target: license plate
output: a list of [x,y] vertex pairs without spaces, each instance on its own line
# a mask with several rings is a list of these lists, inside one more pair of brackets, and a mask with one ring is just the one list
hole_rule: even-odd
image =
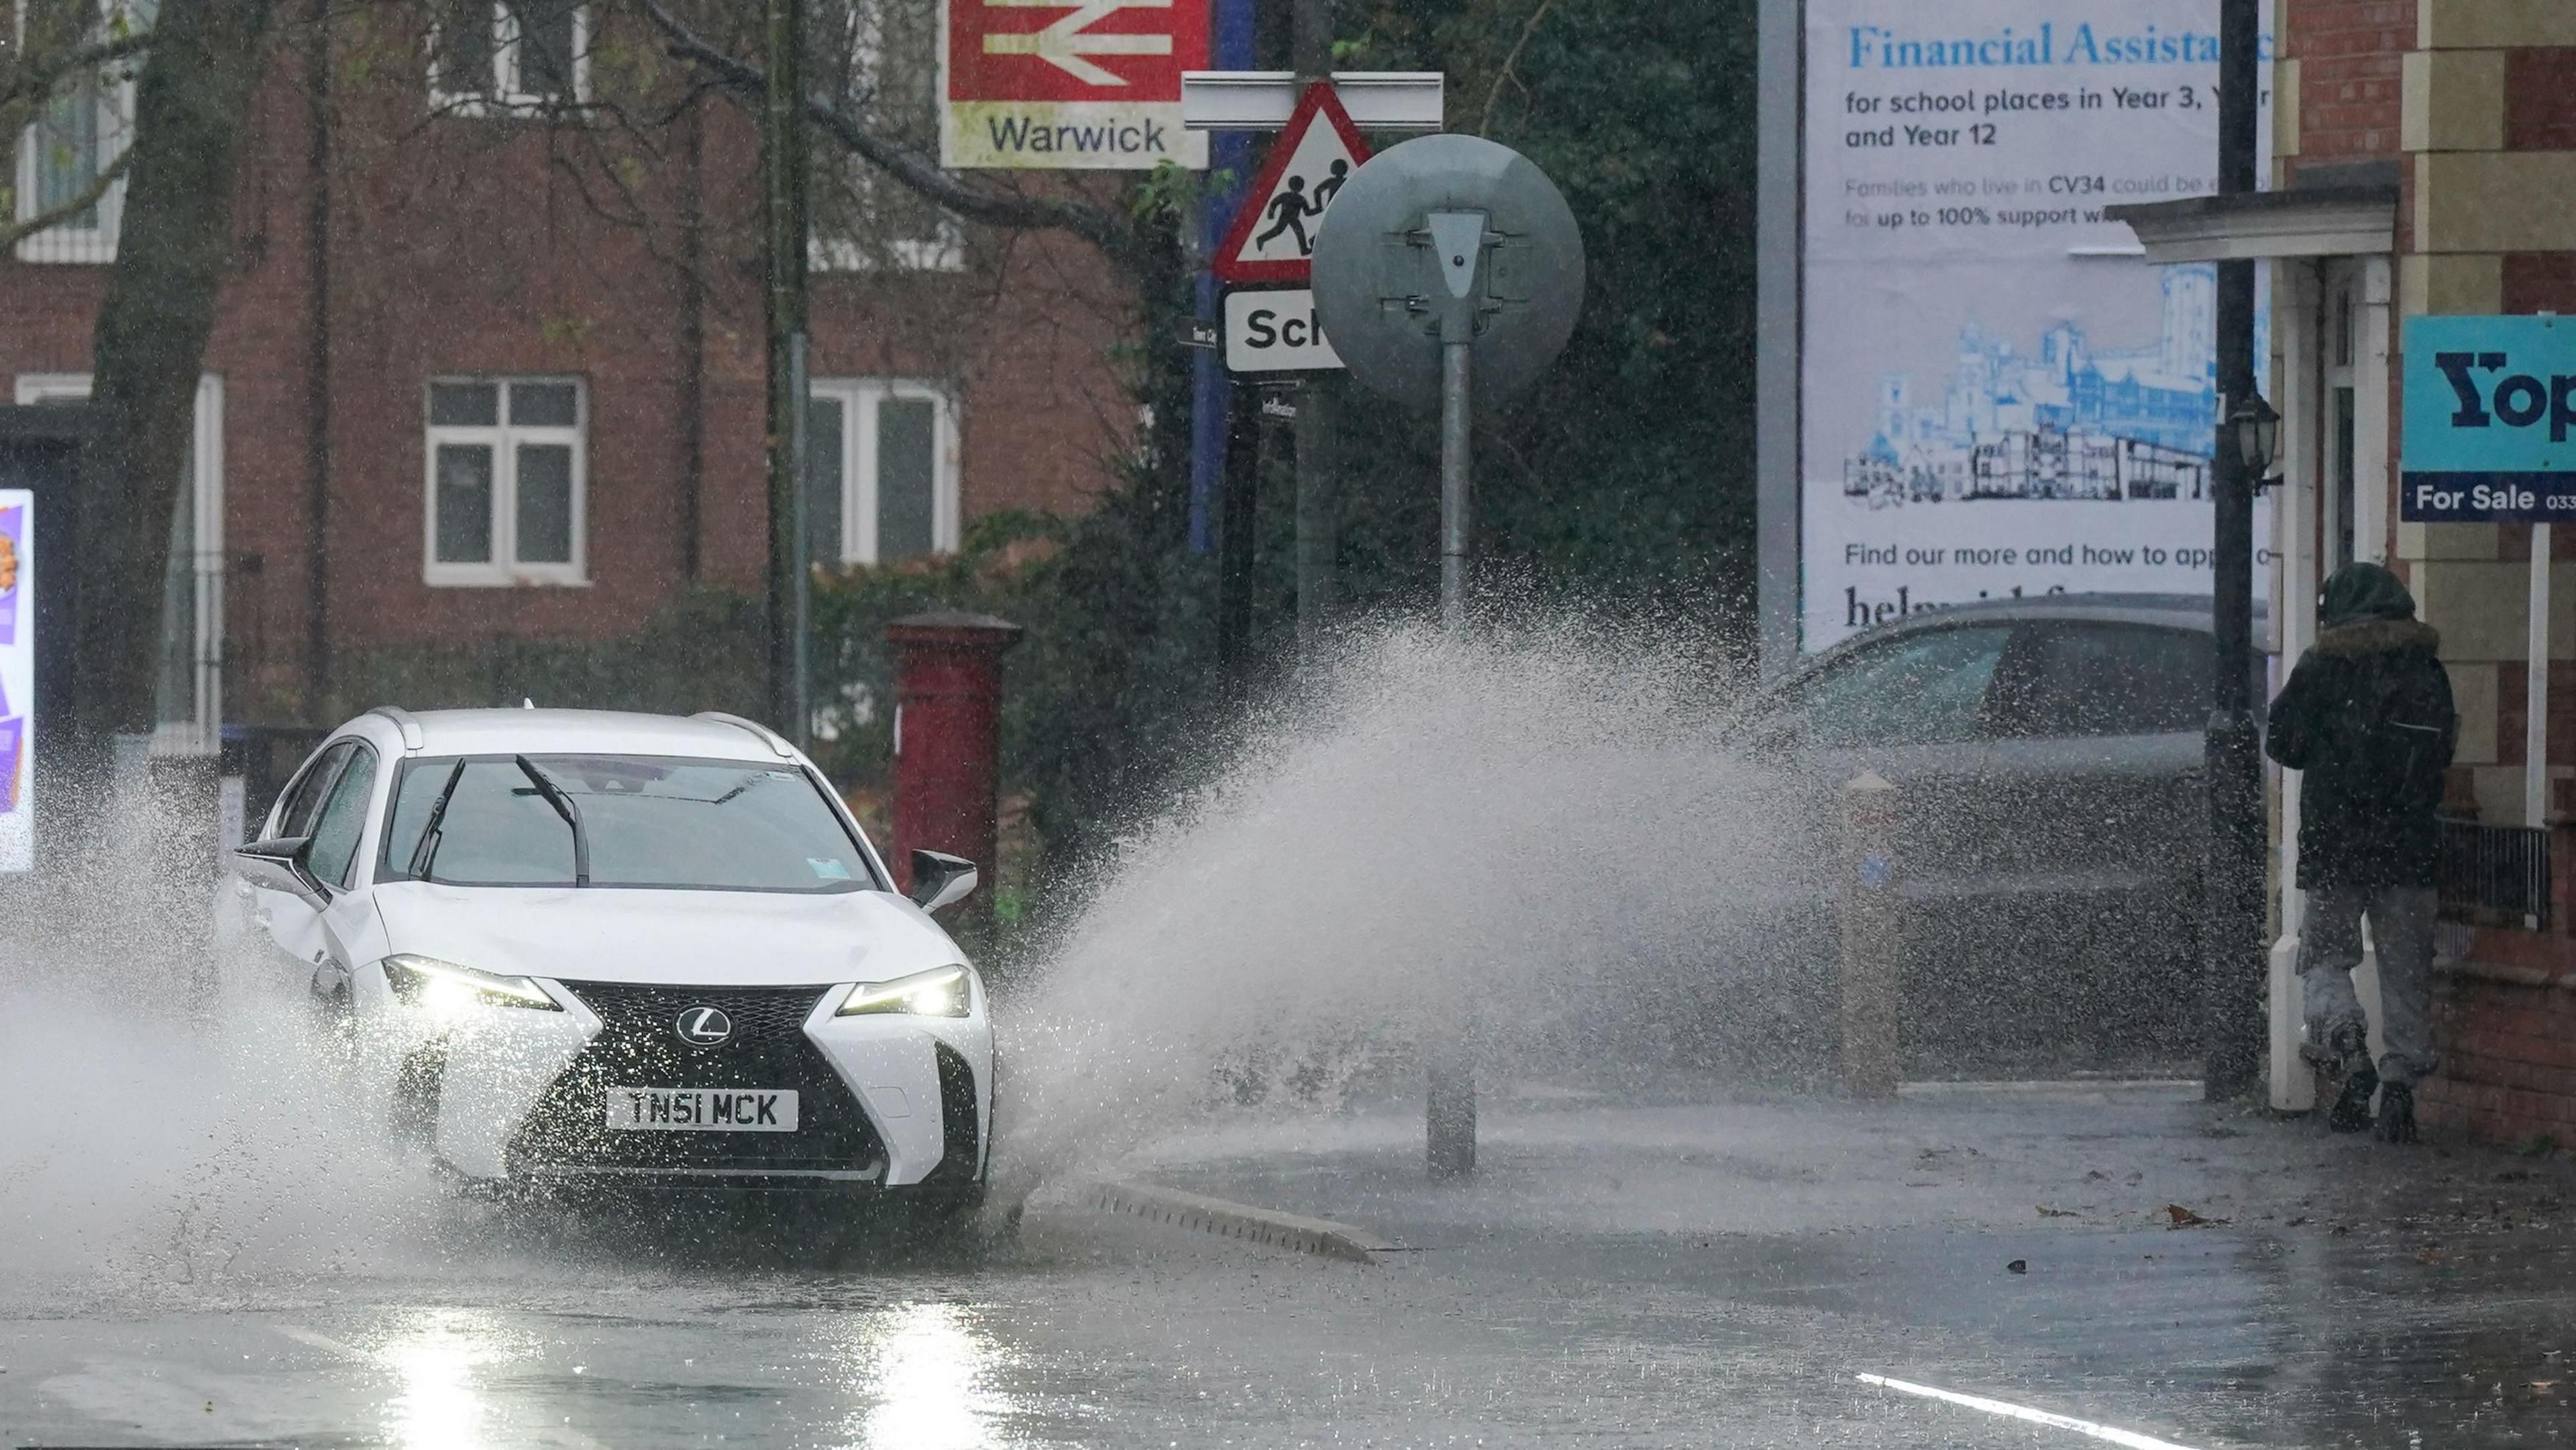
[[794,1090],[740,1089],[704,1089],[618,1086],[607,1090],[606,1128],[622,1130],[750,1132],[794,1132],[798,1126],[798,1093]]

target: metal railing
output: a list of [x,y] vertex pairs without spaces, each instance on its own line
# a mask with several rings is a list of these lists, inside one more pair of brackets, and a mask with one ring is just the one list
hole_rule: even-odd
[[2545,828],[2488,825],[2471,820],[2443,817],[2438,820],[2436,880],[2442,917],[2477,925],[2516,927],[2537,931],[2549,931],[2552,920],[2550,834]]

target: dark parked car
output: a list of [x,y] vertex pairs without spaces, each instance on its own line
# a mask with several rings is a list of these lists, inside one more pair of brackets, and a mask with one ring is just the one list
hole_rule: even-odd
[[1840,786],[1866,767],[1899,787],[1897,882],[1905,904],[1908,1071],[1928,1074],[2180,1064],[2195,1055],[2201,900],[2203,731],[2209,718],[2214,654],[2210,600],[2192,596],[2056,595],[1984,603],[1919,614],[1864,633],[1822,653],[1764,691],[1741,728],[1757,752],[1797,761],[1808,784],[1811,878],[1802,954],[1830,968],[1834,949],[1830,900]]

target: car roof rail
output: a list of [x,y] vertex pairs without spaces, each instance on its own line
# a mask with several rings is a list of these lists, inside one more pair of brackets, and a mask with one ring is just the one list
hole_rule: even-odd
[[369,710],[367,714],[386,718],[398,727],[406,752],[418,751],[424,748],[425,740],[423,732],[417,720],[408,712],[399,707],[390,705],[380,705]]
[[748,732],[760,739],[782,758],[793,759],[795,755],[794,747],[782,737],[764,725],[739,715],[716,711],[702,711],[694,714],[691,718],[716,722],[733,726]]

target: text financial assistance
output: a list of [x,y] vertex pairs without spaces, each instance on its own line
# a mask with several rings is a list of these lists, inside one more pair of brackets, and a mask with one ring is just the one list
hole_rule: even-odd
[[2104,219],[2103,207],[2214,191],[2217,52],[2208,0],[1808,0],[1801,398],[1802,647],[1812,651],[1904,613],[1989,598],[2081,591],[2205,593],[2213,586],[2208,461],[2218,417],[2212,268],[2148,266],[2126,226]]

